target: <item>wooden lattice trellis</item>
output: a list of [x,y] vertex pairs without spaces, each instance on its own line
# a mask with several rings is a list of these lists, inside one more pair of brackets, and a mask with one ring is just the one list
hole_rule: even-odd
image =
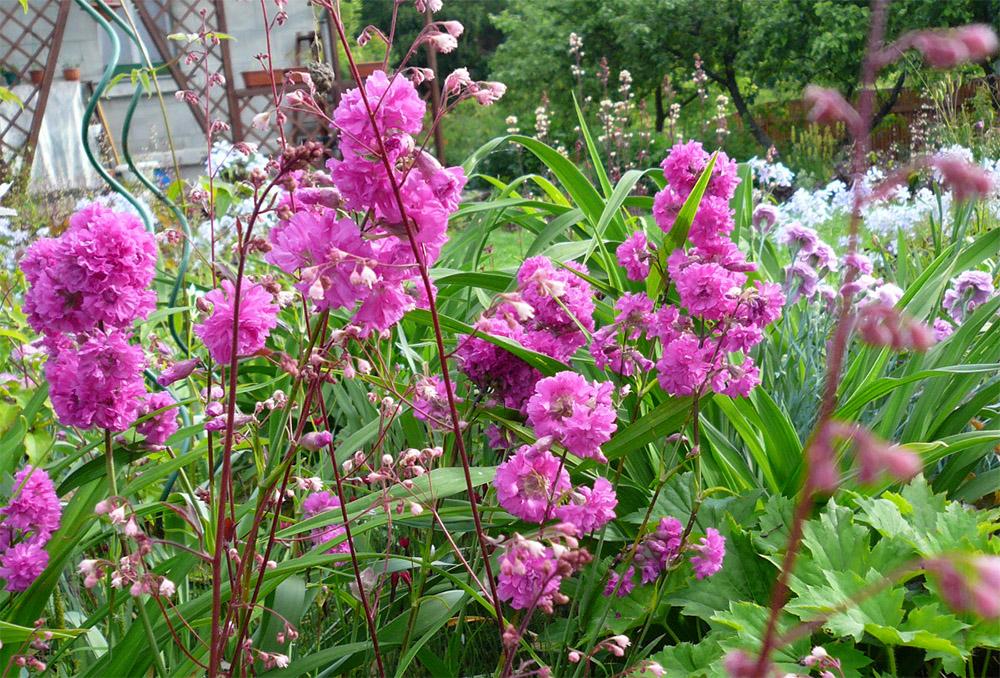
[[[150,47],[154,62],[161,59],[179,88],[203,92],[206,72],[220,72],[226,77],[226,87],[210,89],[208,110],[194,103],[188,104],[196,121],[204,130],[210,120],[227,121],[231,127],[230,138],[235,141],[254,141],[269,153],[278,150],[278,140],[273,131],[263,132],[252,127],[251,122],[256,113],[275,108],[270,87],[239,88],[235,81],[229,45],[225,40],[209,51],[206,62],[187,63],[185,57],[186,43],[168,41],[165,33],[197,33],[203,28],[228,33],[224,0],[135,0],[130,3],[153,43]],[[0,122],[0,151],[3,158],[26,148],[26,161],[30,166],[55,70],[72,0],[32,0],[28,14],[24,14],[19,2],[4,2],[0,10],[0,23],[5,29],[0,40],[0,63],[19,63],[17,76],[20,83],[31,83],[30,71],[44,71],[41,84],[35,85],[23,99],[24,107]],[[320,122],[309,117],[290,113],[285,126],[286,139],[292,144],[314,139],[330,144],[332,132]],[[330,60],[335,74],[339,72],[331,27],[327,24]],[[338,81],[326,104],[335,104],[342,83]],[[108,2],[117,11],[120,3]]]
[[[19,64],[16,74],[20,83],[31,84],[31,92],[22,97],[23,107],[5,116],[6,120],[0,120],[0,159],[24,150],[26,164],[30,167],[58,58],[71,0],[36,0],[30,3],[28,14],[24,13],[19,2],[7,3],[0,10],[0,24],[3,28],[0,38],[0,64]],[[31,71],[44,71],[41,84],[31,83]]]
[[[204,1],[194,0],[145,0],[134,5],[156,48],[179,87],[201,92],[204,88],[206,69],[208,73],[221,72],[226,78],[227,86],[223,88],[210,88],[208,112],[209,118],[230,122],[232,139],[241,139],[243,135],[234,89],[232,67],[228,44],[225,40],[215,49],[209,51],[206,64],[200,60],[193,63],[186,63],[184,57],[186,45],[180,42],[170,43],[161,30],[166,18],[172,32],[199,33],[203,26],[223,33],[227,32],[226,20],[223,0]],[[205,110],[192,103],[190,107],[195,118],[204,129],[207,124]]]

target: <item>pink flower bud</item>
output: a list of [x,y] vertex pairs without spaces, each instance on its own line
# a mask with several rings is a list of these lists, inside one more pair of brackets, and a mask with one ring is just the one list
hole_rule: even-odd
[[458,68],[446,77],[444,84],[444,92],[450,94],[455,94],[467,87],[473,82],[467,68]]
[[842,122],[846,124],[849,130],[858,131],[861,126],[861,120],[859,115],[852,105],[846,101],[840,93],[835,90],[821,87],[814,85],[808,85],[804,92],[803,99],[810,107],[808,117],[811,121],[823,124],[832,124],[838,122]]
[[986,195],[993,190],[992,180],[989,174],[982,168],[976,165],[968,163],[955,156],[944,155],[932,158],[929,163],[935,167],[954,194],[955,199],[961,201]]
[[990,26],[985,24],[974,24],[961,27],[955,30],[954,34],[956,39],[962,42],[968,52],[970,61],[981,61],[995,53],[998,48],[998,39],[996,34]]
[[439,22],[439,24],[447,33],[456,38],[461,36],[464,30],[463,25],[458,21],[451,20]]
[[172,364],[157,377],[157,384],[163,388],[175,382],[190,376],[198,366],[201,361],[197,358],[191,358],[191,359],[180,361]]
[[912,46],[922,54],[927,64],[932,67],[941,69],[953,67],[968,60],[970,55],[968,50],[963,42],[949,35],[935,31],[922,31],[915,34],[912,39]]
[[299,441],[299,445],[307,450],[316,451],[328,446],[332,442],[333,438],[332,434],[328,431],[313,431],[302,436]]

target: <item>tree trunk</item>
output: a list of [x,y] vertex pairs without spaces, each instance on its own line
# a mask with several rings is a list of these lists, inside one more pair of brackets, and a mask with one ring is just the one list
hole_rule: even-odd
[[773,141],[769,136],[759,125],[750,111],[749,107],[740,90],[733,70],[727,67],[724,78],[719,82],[729,91],[736,109],[741,119],[748,128],[755,139],[765,151],[770,149],[773,145]]
[[872,129],[876,128],[886,116],[890,114],[898,99],[903,89],[906,78],[905,71],[900,73],[888,97],[882,104],[872,120]]
[[662,81],[656,86],[654,99],[655,103],[655,131],[660,134],[663,130],[666,117],[666,113],[664,109],[663,90]]

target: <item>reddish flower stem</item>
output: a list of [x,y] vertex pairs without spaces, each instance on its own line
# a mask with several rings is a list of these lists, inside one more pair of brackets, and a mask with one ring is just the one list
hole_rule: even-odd
[[456,448],[461,458],[469,501],[493,603],[499,632],[503,635],[503,625],[486,536],[483,529],[474,486],[471,475],[469,457],[465,447],[453,388],[447,366],[447,357],[432,284],[422,250],[416,240],[412,224],[408,216],[399,185],[395,179],[373,109],[368,97],[341,20],[338,7],[328,5],[331,16],[347,57],[352,76],[358,85],[358,90],[367,112],[378,147],[378,153],[388,177],[412,251],[417,262],[420,276],[426,292],[438,356],[441,364],[441,376],[446,392],[451,417]]
[[[852,169],[854,194],[849,229],[848,254],[857,252],[863,197],[860,189],[865,167],[874,104],[874,85],[878,70],[876,57],[885,33],[888,0],[871,0],[871,20],[861,74],[862,85],[857,107],[861,122],[855,140]],[[778,643],[778,618],[789,597],[788,581],[794,569],[803,535],[804,523],[810,514],[817,489],[807,475],[794,515],[787,548],[782,563],[779,576],[771,595],[769,616],[759,657],[754,669],[754,676],[763,677],[767,675],[770,655]],[[837,401],[837,395],[852,326],[851,317],[853,294],[851,285],[858,272],[852,267],[847,267],[836,328],[828,354],[828,369],[818,419],[804,449],[810,449],[833,416]]]

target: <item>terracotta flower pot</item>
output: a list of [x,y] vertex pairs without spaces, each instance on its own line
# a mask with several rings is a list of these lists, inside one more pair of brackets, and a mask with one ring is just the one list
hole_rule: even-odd
[[[256,71],[245,71],[241,73],[245,87],[250,88],[269,87],[271,84],[271,76],[269,72],[265,70],[260,70]],[[275,81],[280,84],[283,77],[283,69],[274,69]]]
[[31,70],[30,73],[30,79],[32,84],[37,86],[42,84],[44,80],[45,72],[44,70]]
[[362,78],[366,78],[376,71],[382,69],[382,62],[361,62],[356,64],[359,74]]
[[80,69],[75,67],[63,69],[63,74],[64,80],[69,81],[80,81]]

